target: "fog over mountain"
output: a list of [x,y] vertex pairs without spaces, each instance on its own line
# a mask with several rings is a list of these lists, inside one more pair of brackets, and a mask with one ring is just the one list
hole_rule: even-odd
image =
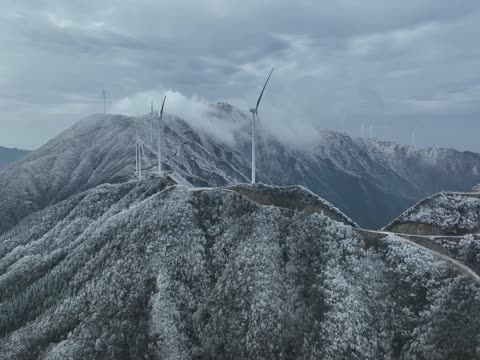
[[[480,181],[480,155],[445,149],[424,149],[367,139],[352,138],[345,134],[329,131],[318,131],[316,143],[300,148],[278,140],[264,131],[268,153],[259,134],[258,140],[258,181],[268,184],[283,185],[302,185],[328,200],[361,225],[379,229],[423,197],[442,190],[467,191]],[[151,142],[151,126],[158,123],[154,116],[131,117],[120,115],[94,115],[81,121],[0,174],[1,217],[0,232],[5,231],[27,215],[77,193],[107,182],[114,183],[134,178],[135,155],[134,140],[136,132],[145,143],[147,173],[156,169],[156,141]],[[250,120],[244,112],[224,103],[209,107],[209,113],[201,115],[209,120],[209,127],[171,115],[165,117],[165,128],[167,161],[165,167],[196,186],[217,186],[250,181],[250,147],[249,132]]]

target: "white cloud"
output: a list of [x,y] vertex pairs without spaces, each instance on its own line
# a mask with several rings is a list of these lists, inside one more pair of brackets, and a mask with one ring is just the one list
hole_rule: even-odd
[[227,143],[233,143],[241,130],[247,123],[241,115],[237,114],[235,119],[220,118],[212,114],[213,108],[211,103],[207,100],[198,96],[188,97],[175,90],[155,91],[152,90],[138,93],[132,96],[126,97],[115,102],[112,107],[112,112],[136,116],[147,114],[150,110],[152,97],[154,100],[154,111],[159,111],[164,95],[166,99],[164,111],[165,116],[172,115],[177,116],[189,123],[194,128],[200,129],[217,138]]

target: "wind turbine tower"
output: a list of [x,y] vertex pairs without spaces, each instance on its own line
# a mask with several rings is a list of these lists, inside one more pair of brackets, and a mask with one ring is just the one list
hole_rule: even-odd
[[135,134],[134,138],[135,144],[135,176],[139,179],[137,180],[142,180],[142,159],[146,164],[146,159],[144,147],[143,143],[139,136],[138,131],[137,122],[135,118],[134,122]]
[[153,98],[152,96],[151,103],[151,113],[150,111],[151,119],[151,142],[150,140],[152,147],[154,143],[153,141],[154,123],[154,115],[153,102]]
[[256,170],[256,120],[257,118],[260,125],[260,118],[258,114],[258,111],[261,100],[266,87],[269,80],[275,67],[273,67],[269,74],[262,90],[256,104],[256,107],[249,110],[252,114],[252,124],[251,122],[252,129],[251,133],[252,139],[252,145],[251,154],[252,158],[251,163],[251,183],[255,185],[256,178],[255,180]]
[[136,173],[138,180],[142,180],[142,160],[146,161],[145,160],[145,152],[143,144],[139,137],[136,137],[135,144],[135,155],[136,153],[135,165]]
[[108,92],[107,90],[103,89],[102,90],[103,101],[104,107],[104,114],[106,114],[106,96]]
[[161,152],[163,137],[164,137],[163,118],[163,114],[166,97],[166,95],[163,100],[160,112],[159,119],[158,127],[157,148],[157,153],[158,169],[158,173],[161,174],[162,172],[162,152]]

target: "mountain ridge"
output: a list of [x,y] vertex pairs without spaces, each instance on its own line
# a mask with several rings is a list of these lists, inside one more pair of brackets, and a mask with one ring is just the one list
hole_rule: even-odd
[[[257,175],[259,182],[274,185],[302,185],[333,204],[362,227],[379,228],[423,197],[445,189],[464,191],[479,183],[480,155],[443,149],[419,149],[367,139],[354,139],[347,135],[329,131],[320,131],[317,142],[306,149],[292,148],[265,133],[270,156],[259,146],[257,157]],[[156,170],[156,144],[149,141],[152,115],[138,117],[96,114],[86,118],[63,132],[39,149],[0,173],[0,198],[4,199],[0,205],[0,233],[13,226],[25,216],[77,193],[104,183],[124,182],[134,177],[134,140],[136,132],[144,142],[147,158],[144,165],[147,173]],[[169,114],[165,114],[166,157],[165,170],[173,172],[195,186],[221,186],[248,182],[250,171],[250,146],[248,132],[249,119],[246,114],[232,107],[212,107],[216,119],[234,124],[228,137],[218,139],[207,129]]]
[[[122,359],[151,357],[193,359],[294,359],[316,354],[327,360],[355,356],[359,358],[398,358],[475,359],[480,329],[479,284],[466,276],[450,263],[417,248],[393,235],[383,236],[372,242],[351,226],[335,221],[320,212],[313,213],[257,204],[228,188],[199,189],[177,184],[171,179],[152,176],[144,180],[100,185],[33,213],[0,237],[0,350],[7,359]],[[286,189],[269,189],[281,195]]]
[[31,152],[30,150],[26,150],[15,148],[9,148],[1,146],[0,147],[0,170],[7,167],[11,164],[27,155],[27,154]]

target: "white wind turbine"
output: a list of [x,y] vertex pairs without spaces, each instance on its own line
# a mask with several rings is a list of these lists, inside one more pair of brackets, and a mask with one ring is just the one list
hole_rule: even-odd
[[104,89],[102,89],[103,104],[104,106],[104,114],[106,114],[106,97],[107,93],[108,93],[110,92]]
[[[251,134],[252,138],[252,152],[251,157],[252,155],[251,166],[251,183],[255,185],[256,165],[256,118],[257,118],[260,126],[260,118],[258,114],[258,111],[261,100],[266,87],[272,73],[275,68],[274,66],[269,74],[262,90],[256,104],[256,107],[249,110],[252,114],[252,130]],[[266,153],[268,154],[268,149]],[[265,146],[266,148],[266,143]]]
[[138,179],[138,180],[142,180],[142,158],[145,163],[146,161],[146,157],[144,148],[143,143],[139,136],[138,135],[137,124],[136,120],[134,120],[135,130],[135,138],[134,136],[135,143],[135,174]]
[[136,156],[135,169],[136,175],[139,180],[142,180],[142,159],[145,160],[145,153],[143,143],[138,136],[136,136],[135,141],[135,152]]
[[154,131],[154,115],[153,102],[153,98],[152,96],[151,103],[151,113],[150,111],[151,119],[151,129],[150,133],[151,137],[150,141],[153,148],[154,141],[153,143],[154,139],[153,133]]
[[157,155],[158,169],[158,173],[161,174],[162,172],[162,151],[161,153],[162,141],[164,136],[163,117],[164,106],[166,98],[166,95],[163,100],[160,112],[158,126],[157,148]]

